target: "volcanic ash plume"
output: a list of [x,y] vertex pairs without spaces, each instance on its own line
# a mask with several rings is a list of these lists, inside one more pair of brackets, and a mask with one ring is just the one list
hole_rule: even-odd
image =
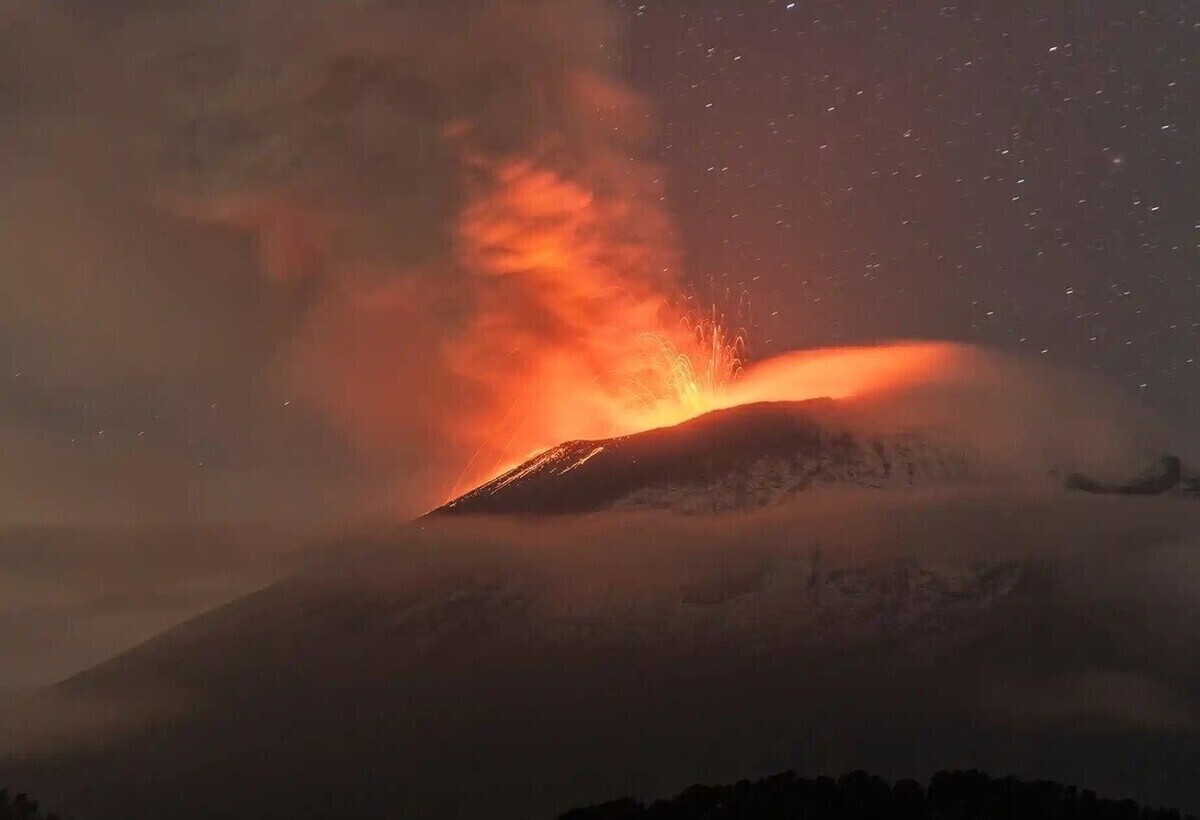
[[168,12],[145,58],[173,81],[164,96],[175,104],[157,127],[170,183],[162,197],[178,212],[235,227],[256,237],[263,272],[296,311],[287,370],[308,396],[342,422],[366,451],[430,464],[415,480],[439,493],[486,478],[501,466],[564,438],[601,437],[685,418],[701,408],[701,396],[736,369],[736,357],[710,324],[685,323],[670,303],[678,289],[672,228],[661,203],[663,186],[656,168],[643,158],[650,116],[642,100],[619,82],[610,58],[618,40],[600,4],[576,0],[521,3],[259,2],[214,5],[194,14]]
[[[40,313],[67,380],[137,382],[150,406],[219,408],[203,416],[239,452],[257,443],[286,397],[293,413],[303,397],[354,447],[372,489],[381,471],[395,480],[386,492],[399,513],[418,513],[565,439],[602,438],[675,423],[709,410],[752,401],[856,396],[914,382],[955,383],[976,370],[958,353],[931,346],[799,354],[741,371],[741,345],[714,314],[682,316],[678,259],[658,168],[645,155],[653,120],[647,104],[619,80],[618,36],[601,2],[588,0],[428,0],[217,0],[130,12],[123,4],[25,4],[0,36],[18,58],[15,72],[0,63],[0,105],[16,105],[22,117],[0,118],[0,128],[31,164],[23,191],[7,197],[17,250],[39,252],[9,262],[19,286],[8,302]],[[93,289],[106,298],[86,300],[94,333],[64,337],[61,317]],[[238,423],[213,396],[222,392],[247,405],[260,428]],[[71,225],[70,243],[29,239],[62,236],[62,223]],[[301,473],[289,460],[280,472],[291,482]],[[199,459],[184,448],[188,475]],[[196,437],[182,424],[183,448]]]
[[678,421],[703,410],[716,385],[732,376],[737,356],[721,338],[715,347],[707,344],[720,327],[673,318],[668,293],[674,278],[668,221],[657,206],[656,182],[615,155],[595,154],[585,166],[564,159],[570,152],[560,145],[530,156],[490,159],[474,153],[470,158],[467,202],[458,225],[459,260],[475,277],[475,300],[466,331],[447,348],[455,372],[489,387],[508,406],[499,421],[485,412],[471,427],[488,433],[463,477],[468,481],[495,473],[505,462],[569,438],[602,437]]

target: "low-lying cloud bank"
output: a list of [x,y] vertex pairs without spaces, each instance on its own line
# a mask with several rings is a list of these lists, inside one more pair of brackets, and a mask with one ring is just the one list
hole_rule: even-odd
[[[432,521],[351,536],[333,557],[270,589],[210,614],[55,690],[64,720],[9,723],[4,755],[24,781],[64,808],[107,807],[147,782],[185,784],[188,795],[227,794],[215,788],[227,777],[247,806],[293,791],[296,805],[353,792],[363,804],[440,816],[503,805],[521,816],[622,793],[664,793],[699,780],[723,780],[790,767],[814,773],[866,766],[891,776],[921,776],[944,765],[973,766],[1056,778],[1192,808],[1200,799],[1186,765],[1158,758],[1200,748],[1200,667],[1187,649],[1200,626],[1193,590],[1200,581],[1200,506],[1185,499],[1096,497],[1057,491],[972,492],[819,492],[776,508],[709,518],[634,513],[532,523],[497,520]],[[107,721],[140,691],[170,719]],[[164,784],[150,803],[167,807],[180,797]],[[284,786],[315,783],[306,794]]]
[[181,622],[268,585],[301,567],[323,538],[316,532],[298,532],[272,527],[206,527],[79,529],[44,527],[10,527],[0,531],[0,696],[44,687],[82,671],[128,649]]

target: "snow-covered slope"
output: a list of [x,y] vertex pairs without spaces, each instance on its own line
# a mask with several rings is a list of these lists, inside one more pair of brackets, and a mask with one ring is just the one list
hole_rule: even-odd
[[[693,514],[714,513],[773,505],[806,490],[825,487],[887,489],[974,484],[1003,478],[1013,484],[1014,473],[1000,463],[989,463],[965,437],[931,429],[903,429],[882,421],[877,407],[869,414],[852,403],[824,399],[802,402],[766,402],[713,412],[679,425],[605,440],[569,441],[552,448],[436,510],[433,514],[541,514],[585,513],[611,509],[663,509]],[[1200,495],[1200,477],[1176,456],[1164,455],[1138,476],[1102,479],[1044,464],[1042,479],[1070,489],[1099,494],[1136,495]],[[1022,482],[1039,476],[1025,475]]]
[[[1184,539],[1197,532],[1197,505],[1077,494],[889,493],[863,489],[718,520],[658,513],[505,520],[440,515],[391,532],[365,533],[347,555],[197,619],[46,693],[46,700],[0,715],[0,775],[76,816],[93,818],[324,817],[549,817],[562,808],[632,790],[641,793],[783,767],[922,769],[976,761],[962,745],[998,733],[994,768],[1014,769],[1046,750],[1047,726],[1058,727],[1066,760],[1090,781],[1137,739],[1116,734],[1124,725],[1186,727],[1196,690],[1188,648],[1197,628],[1191,583],[1178,570],[1195,564]],[[1175,788],[1154,798],[1190,805],[1200,800],[1190,768],[1199,739],[1162,764]],[[56,723],[62,703],[69,704],[75,726]],[[1096,732],[1120,739],[1117,748],[1096,746]]]
[[[1200,671],[1191,652],[1200,624],[1194,601],[1199,504],[962,485],[990,481],[983,459],[932,434],[871,424],[848,405],[820,402],[742,406],[669,428],[611,440],[562,444],[416,523],[347,537],[345,550],[300,575],[193,620],[0,715],[0,778],[78,816],[102,820],[377,816],[527,818],[624,793],[665,793],[693,783],[792,767],[842,771],[860,766],[908,776],[952,764],[1014,771],[1044,756],[1047,777],[1126,784],[1112,761],[1145,760],[1143,743],[1178,743],[1154,764],[1167,787],[1153,799],[1200,806],[1192,761],[1200,751]],[[1166,461],[1134,483],[1089,486],[1099,494],[1182,482],[1187,469]],[[762,508],[720,517],[671,514]],[[538,515],[608,510],[622,514]],[[823,485],[845,491],[805,495]],[[989,763],[974,750],[997,749]]]
[[816,651],[858,651],[885,641],[931,640],[952,643],[1004,605],[1026,578],[1026,565],[1021,560],[917,560],[911,557],[865,562],[841,560],[818,549],[727,563],[717,571],[686,574],[673,583],[623,594],[561,596],[526,578],[464,574],[451,583],[401,595],[315,596],[307,601],[307,621],[315,634],[364,633],[424,653],[437,654],[466,637],[502,644],[512,641],[527,645],[533,634],[544,652],[599,652],[606,647],[668,645],[677,647],[736,646],[741,652],[792,653]]
[[606,440],[567,442],[557,446],[438,509],[437,513],[469,513],[534,514],[587,512],[611,508],[655,508],[700,513],[770,505],[805,489],[826,486],[891,488],[974,481],[982,476],[978,458],[965,446],[941,440],[929,432],[882,430],[864,423],[849,409],[827,399],[804,402],[760,403],[714,412],[679,425]]

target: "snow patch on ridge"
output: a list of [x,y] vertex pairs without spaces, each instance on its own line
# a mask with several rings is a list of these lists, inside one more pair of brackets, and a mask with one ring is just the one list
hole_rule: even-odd
[[901,489],[906,487],[969,483],[982,477],[983,469],[977,456],[913,435],[904,435],[891,440],[875,439],[862,446],[857,440],[845,439],[839,447],[824,448],[814,453],[799,453],[789,456],[767,456],[702,483],[678,483],[640,488],[620,498],[612,505],[614,509],[660,509],[692,514],[713,513],[773,505],[796,493],[815,488],[840,486],[876,489]]

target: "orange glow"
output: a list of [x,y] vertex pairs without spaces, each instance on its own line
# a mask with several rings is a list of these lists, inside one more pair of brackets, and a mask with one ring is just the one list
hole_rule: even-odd
[[[756,402],[863,398],[933,381],[950,370],[961,370],[970,354],[968,347],[938,342],[898,342],[874,346],[830,348],[790,352],[744,368],[741,360],[744,344],[740,336],[730,339],[718,323],[700,323],[686,346],[680,347],[653,331],[641,334],[633,361],[614,365],[610,381],[598,376],[572,389],[564,384],[536,397],[538,420],[559,433],[539,438],[525,416],[514,422],[506,418],[497,429],[511,431],[499,457],[488,465],[469,464],[450,496],[509,471],[538,453],[566,440],[607,438],[678,424],[705,413]],[[572,411],[580,400],[597,402],[595,415],[575,415]],[[634,374],[620,379],[622,368]]]
[[796,401],[821,397],[837,399],[863,397],[933,380],[950,369],[969,353],[967,347],[941,342],[899,342],[875,346],[828,348],[787,353],[762,362],[747,371],[743,378],[720,392],[713,404],[713,409],[760,401]]
[[951,349],[944,345],[908,344],[787,354],[745,369],[745,334],[731,330],[716,311],[682,320],[666,295],[677,290],[669,225],[665,223],[655,190],[629,182],[636,171],[618,157],[596,157],[577,165],[550,147],[530,155],[492,157],[470,146],[470,130],[463,126],[448,133],[463,155],[467,194],[457,224],[457,257],[472,284],[472,302],[464,327],[443,351],[452,374],[481,389],[479,402],[455,421],[455,434],[473,453],[448,491],[450,498],[565,440],[606,438],[676,424],[707,412],[749,402],[856,396],[915,379],[942,366]]
[[681,321],[665,294],[674,291],[674,254],[654,186],[644,190],[628,181],[636,169],[625,168],[617,157],[594,157],[579,167],[549,148],[532,156],[492,158],[468,146],[470,134],[454,133],[468,172],[465,203],[457,226],[457,256],[474,287],[468,322],[444,351],[454,374],[484,389],[479,406],[469,408],[459,434],[475,451],[449,492],[452,496],[503,471],[506,466],[567,439],[608,437],[681,421],[710,409],[712,396],[739,373],[744,346],[738,334],[728,334],[718,314]]
[[[580,357],[578,349],[540,351],[535,368],[524,381],[513,372],[496,373],[492,379],[512,392],[513,399],[506,412],[483,441],[451,491],[450,496],[497,476],[549,447],[570,439],[606,438],[676,424],[722,406],[720,402],[741,374],[744,343],[740,335],[729,335],[716,318],[665,323],[657,330],[598,328],[593,333],[606,338],[613,331],[630,334],[624,339],[588,340],[589,344],[602,343],[613,355],[605,360]],[[590,361],[595,369],[585,369]]]

